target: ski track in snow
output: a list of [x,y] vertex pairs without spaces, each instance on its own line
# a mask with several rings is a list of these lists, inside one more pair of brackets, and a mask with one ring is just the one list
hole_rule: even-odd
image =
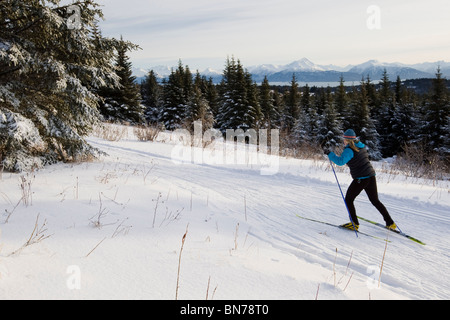
[[[407,181],[383,182],[384,178],[380,173],[379,186],[380,198],[403,231],[425,242],[426,246],[419,245],[405,238],[361,221],[361,231],[391,240],[386,246],[385,242],[329,226],[299,219],[296,214],[336,224],[348,222],[348,215],[332,173],[327,166],[313,161],[280,159],[280,173],[272,176],[262,176],[256,167],[241,165],[174,164],[171,160],[172,145],[157,143],[144,143],[133,140],[113,142],[90,138],[90,144],[110,154],[103,161],[74,165],[56,165],[37,172],[33,187],[33,205],[28,207],[18,206],[9,223],[0,225],[4,232],[0,240],[0,298],[132,298],[173,299],[180,240],[189,222],[189,230],[182,265],[181,297],[185,299],[204,299],[208,275],[217,290],[215,299],[314,299],[319,284],[319,299],[450,299],[450,281],[446,275],[450,272],[450,215],[448,185],[433,193],[436,187],[412,185]],[[56,235],[11,257],[7,254],[21,245],[33,227],[36,209],[48,220],[48,229]],[[3,174],[0,185],[2,212],[11,211],[19,198],[18,175]],[[382,217],[370,203],[363,191],[355,203],[358,215],[382,223]],[[68,290],[66,267],[70,264],[78,265],[82,271],[82,290]],[[105,226],[98,230],[89,225],[89,219],[99,211],[100,201],[109,214],[105,219]],[[110,236],[121,220],[133,226],[127,234],[111,240]],[[384,191],[409,186],[412,196],[396,196]],[[74,182],[79,177],[84,200],[73,200]],[[341,170],[337,172],[345,191],[350,181],[348,172]],[[161,195],[156,227],[152,229],[152,220],[159,191]],[[161,220],[161,215],[172,215],[181,210],[179,221]],[[88,258],[82,257],[104,238],[108,238]],[[427,201],[417,196],[424,190],[437,198]],[[376,270],[381,264],[385,250],[380,289]],[[135,188],[140,185],[146,192]]]

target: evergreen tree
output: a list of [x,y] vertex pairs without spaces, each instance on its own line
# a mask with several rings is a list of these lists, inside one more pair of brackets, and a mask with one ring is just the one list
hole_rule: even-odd
[[136,78],[132,74],[132,65],[126,53],[128,49],[122,38],[117,48],[116,65],[116,72],[119,77],[119,88],[106,88],[100,91],[100,94],[104,97],[104,102],[100,104],[100,111],[106,120],[127,122],[135,124],[139,124],[144,122],[144,107],[141,105],[140,100],[141,99],[139,86],[135,82]]
[[300,103],[300,108],[304,109],[305,110],[310,110],[310,109],[312,105],[312,99],[310,89],[308,85],[309,84],[306,84],[303,89],[301,96]]
[[163,123],[166,129],[171,130],[175,130],[181,128],[186,114],[186,110],[188,101],[186,99],[183,91],[184,85],[184,73],[181,73],[178,68],[175,72],[173,69],[169,76],[168,80],[163,82],[164,86],[163,87],[161,110],[159,122]]
[[382,103],[387,101],[391,99],[392,94],[391,89],[391,83],[386,69],[384,69],[384,70],[381,81],[381,88],[379,94],[380,102]]
[[203,94],[209,105],[214,118],[217,116],[219,107],[219,98],[218,91],[215,84],[214,83],[212,78],[210,77],[208,81],[204,83],[204,89],[202,89]]
[[404,146],[411,141],[415,140],[416,133],[418,125],[418,115],[415,101],[411,101],[407,97],[405,90],[402,85],[399,75],[396,80],[393,99],[395,106],[393,109],[393,115],[390,122],[391,134],[389,138],[390,139],[391,155],[395,155],[402,151]]
[[337,116],[340,121],[344,127],[350,127],[350,124],[346,122],[346,119],[348,114],[348,110],[349,98],[346,91],[344,83],[345,82],[343,77],[341,75],[339,86],[336,92],[335,97],[335,105]]
[[396,145],[393,145],[392,153],[393,155],[398,154],[407,143],[415,141],[417,129],[419,123],[416,108],[413,102],[405,102],[401,100],[396,102],[396,106],[393,117],[391,122],[392,126],[392,133],[391,137],[392,141],[396,141]]
[[331,151],[343,144],[342,135],[342,127],[335,109],[335,104],[331,95],[330,88],[328,88],[325,97],[325,108],[322,115],[320,124],[318,132],[317,142],[321,145],[324,150]]
[[245,121],[250,126],[248,127],[256,130],[260,130],[259,129],[261,125],[262,115],[261,108],[260,104],[259,91],[257,84],[253,82],[251,74],[249,72],[245,72],[246,93],[248,106],[247,107],[247,111],[245,117]]
[[145,109],[144,113],[146,121],[153,124],[157,123],[159,119],[160,108],[161,102],[161,94],[162,89],[157,80],[156,75],[153,70],[150,70],[141,85],[141,94],[143,101],[141,102],[145,105]]
[[380,134],[380,150],[383,157],[392,157],[398,149],[398,141],[394,134],[394,116],[396,112],[395,107],[396,107],[395,96],[390,89],[391,83],[385,68],[379,93],[379,107],[372,112],[372,117],[376,119],[376,126],[377,130]]
[[199,86],[195,85],[192,90],[192,94],[189,100],[187,105],[185,123],[185,127],[192,132],[194,132],[194,122],[199,121],[202,123],[202,128],[203,132],[213,127],[214,121],[213,115],[210,109],[210,107],[207,101],[204,97]]
[[166,129],[171,130],[179,129],[185,125],[185,119],[190,116],[189,110],[189,104],[195,97],[193,77],[188,66],[184,67],[180,59],[176,70],[172,70],[167,80],[163,80],[163,85],[162,96],[160,106],[160,111],[159,122],[163,123]]
[[[371,116],[375,119],[380,106],[380,100],[375,86],[372,82],[369,75],[367,75],[366,82],[364,85],[366,90],[367,102]],[[387,73],[384,69],[384,73],[387,78]]]
[[230,61],[228,57],[225,67],[221,84],[221,96],[217,118],[218,125],[223,134],[228,129],[239,129],[243,122],[243,111],[245,108],[245,93],[241,90],[245,90],[244,79],[242,68],[235,60],[233,56]]
[[380,160],[382,157],[379,148],[379,135],[371,118],[368,103],[368,99],[365,82],[361,80],[361,85],[360,92],[354,92],[354,98],[350,104],[349,112],[350,127],[358,133],[360,138],[367,146],[370,157],[374,160]]
[[422,139],[427,143],[430,151],[435,151],[448,158],[450,154],[450,132],[449,128],[450,122],[450,101],[445,81],[439,67],[437,70],[436,77],[433,81],[433,85],[430,94],[430,98],[426,100],[424,107],[426,112],[425,117],[425,125],[422,130]]
[[254,85],[251,81],[251,75],[244,69],[239,60],[237,62],[232,56],[231,61],[228,57],[222,80],[220,87],[221,94],[218,113],[216,118],[219,129],[224,132],[228,129],[242,129],[245,131],[258,125],[258,121],[260,112],[258,100]]
[[261,86],[260,99],[260,103],[263,120],[262,127],[269,129],[276,128],[279,118],[279,113],[275,105],[275,93],[271,90],[269,82],[266,75],[263,81]]
[[98,152],[88,144],[84,138],[99,123],[99,114],[97,109],[99,98],[97,89],[105,86],[118,87],[120,79],[112,62],[115,55],[115,50],[120,44],[128,49],[138,48],[131,43],[102,37],[96,26],[98,19],[104,17],[96,1],[87,0],[75,3],[80,10],[75,24],[68,24],[72,14],[68,9],[69,5],[61,5],[59,1],[9,0],[0,2],[0,149],[5,169],[20,171],[61,160],[70,161],[95,156]]
[[314,144],[315,137],[311,136],[311,130],[310,126],[311,122],[309,114],[304,108],[300,109],[300,114],[296,121],[291,133],[289,141],[292,145],[289,147],[302,147],[307,146]]
[[304,86],[300,102],[300,113],[298,117],[293,131],[294,141],[297,146],[312,146],[316,145],[319,141],[318,140],[319,129],[321,124],[321,117],[317,111],[315,102],[313,103],[308,84]]
[[294,73],[293,75],[291,85],[288,92],[284,96],[284,102],[283,123],[283,127],[288,133],[292,131],[300,115],[300,94],[297,81]]
[[327,90],[328,92],[329,88],[324,88],[320,87],[322,88],[317,88],[317,89],[314,96],[314,107],[316,111],[319,115],[322,115],[326,107],[327,103]]
[[181,60],[179,60],[178,71],[182,80],[183,85],[182,86],[183,97],[184,101],[189,101],[191,97],[193,94],[194,87],[193,86],[193,76],[187,64],[184,68]]
[[407,101],[404,101],[404,91],[401,80],[400,76],[397,76],[394,93],[395,95],[395,99],[396,103],[402,103]]
[[282,128],[282,116],[284,112],[284,110],[283,95],[276,90],[272,90],[273,99],[273,103],[275,114],[274,120],[273,122],[274,128],[278,128],[278,129]]

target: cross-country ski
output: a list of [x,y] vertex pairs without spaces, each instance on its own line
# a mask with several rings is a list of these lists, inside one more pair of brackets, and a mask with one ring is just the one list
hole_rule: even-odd
[[[307,220],[309,221],[318,223],[334,227],[341,228],[339,229],[350,231],[351,229],[344,227],[344,226],[331,223],[314,219],[308,218],[297,214],[296,216],[301,219]],[[387,239],[386,239],[373,235],[363,232],[359,231],[356,231],[358,235],[362,235],[376,239],[391,242]]]
[[417,243],[422,245],[426,245],[426,244],[419,240],[409,235],[404,233],[403,231],[395,229],[388,228],[387,229],[385,225],[375,222],[365,218],[358,216],[359,219],[367,222],[385,229],[400,235]]

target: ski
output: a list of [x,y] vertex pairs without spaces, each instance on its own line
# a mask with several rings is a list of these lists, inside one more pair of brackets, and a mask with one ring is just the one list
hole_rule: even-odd
[[[345,230],[354,232],[356,231],[352,230],[348,229],[336,224],[334,224],[327,222],[322,221],[304,217],[297,214],[296,215],[297,217],[301,219],[307,220],[313,222],[322,224],[339,228]],[[379,237],[369,234],[359,231],[356,232],[361,235],[384,241],[390,242],[389,240]]]
[[377,226],[386,229],[409,239],[412,241],[422,245],[426,245],[426,244],[419,240],[411,236],[406,234],[403,232],[399,230],[394,230],[386,228],[386,226],[380,223],[375,222],[365,218],[361,217],[358,216],[358,220],[359,219]]

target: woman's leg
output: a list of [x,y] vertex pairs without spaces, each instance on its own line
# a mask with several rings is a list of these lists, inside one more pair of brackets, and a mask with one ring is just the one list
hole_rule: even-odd
[[385,221],[388,226],[393,224],[394,222],[391,217],[385,206],[382,204],[378,197],[376,178],[372,177],[366,180],[368,180],[367,186],[364,188],[371,202],[377,209],[382,215]]
[[365,185],[361,180],[356,180],[355,178],[351,184],[348,189],[346,194],[345,201],[348,209],[351,216],[352,221],[355,225],[359,225],[359,221],[358,220],[354,203],[355,198],[360,194],[363,189],[364,189]]

